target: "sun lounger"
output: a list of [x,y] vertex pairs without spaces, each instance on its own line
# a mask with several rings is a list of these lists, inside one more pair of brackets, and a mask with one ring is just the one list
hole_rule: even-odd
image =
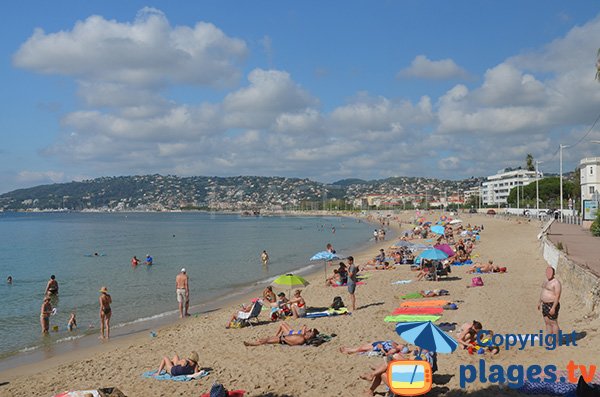
[[237,320],[240,320],[242,323],[242,325],[248,325],[252,326],[251,320],[254,319],[258,324],[258,317],[262,310],[262,303],[258,300],[253,303],[251,310],[247,312],[240,311],[237,316]]

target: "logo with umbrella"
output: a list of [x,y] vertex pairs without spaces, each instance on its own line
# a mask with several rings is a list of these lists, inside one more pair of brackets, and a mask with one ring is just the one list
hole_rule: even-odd
[[403,396],[415,396],[424,394],[430,391],[432,387],[432,375],[437,366],[437,353],[451,353],[458,347],[458,343],[429,321],[425,322],[410,322],[397,324],[396,331],[404,340],[420,348],[420,353],[417,357],[417,360],[398,360],[390,362],[387,371],[388,384],[393,393]]

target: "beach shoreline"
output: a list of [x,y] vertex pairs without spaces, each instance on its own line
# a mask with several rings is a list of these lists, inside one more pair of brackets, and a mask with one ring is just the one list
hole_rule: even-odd
[[[111,327],[111,341],[99,344],[97,328],[93,333],[65,336],[64,341],[54,342],[49,345],[22,349],[0,359],[0,379],[9,379],[26,374],[33,374],[63,364],[82,359],[92,354],[97,354],[111,349],[115,343],[119,348],[135,342],[141,338],[148,338],[151,333],[158,334],[186,321],[179,318],[176,302],[174,302],[174,309],[170,311],[156,314],[148,318],[139,319]],[[197,302],[190,307],[190,312],[194,318],[201,317],[207,313],[224,310],[239,306],[260,295],[269,282],[271,278],[238,286],[239,291],[235,291],[233,287],[228,291],[211,298],[203,302]],[[357,213],[346,214],[318,211],[311,211],[311,213],[273,214],[267,216],[342,217],[372,224],[374,228],[380,226]],[[323,271],[323,265],[319,262],[312,264],[304,264],[291,272],[300,275],[309,280],[315,280]],[[373,248],[373,244],[370,239],[356,248],[359,255]],[[390,230],[386,236],[388,241],[396,237],[399,231],[394,225],[390,225]],[[330,274],[333,268],[328,268]]]
[[[392,270],[370,272],[365,284],[357,288],[357,311],[348,316],[340,316],[321,319],[288,319],[289,325],[316,327],[325,334],[338,334],[331,341],[318,347],[293,347],[276,345],[245,348],[241,342],[272,335],[279,323],[270,323],[263,314],[259,326],[225,330],[225,324],[240,302],[159,329],[157,337],[129,338],[103,345],[103,349],[81,351],[62,362],[37,363],[20,371],[5,371],[0,374],[1,380],[7,379],[10,383],[0,387],[0,396],[47,396],[66,390],[82,390],[101,387],[117,387],[128,396],[171,395],[195,396],[209,391],[211,383],[218,381],[230,389],[245,389],[248,397],[281,396],[339,396],[353,390],[354,395],[362,395],[369,385],[358,377],[373,365],[380,365],[382,358],[341,354],[340,346],[354,346],[377,340],[400,340],[393,324],[382,321],[400,304],[397,296],[424,289],[439,288],[450,290],[449,300],[459,302],[459,310],[445,310],[441,321],[461,323],[477,320],[496,333],[538,333],[543,327],[543,320],[536,307],[547,264],[541,254],[538,240],[539,224],[461,213],[462,221],[485,226],[475,250],[477,262],[492,259],[500,266],[508,266],[505,274],[483,274],[484,288],[466,288],[472,277],[465,267],[453,267],[451,279],[436,282],[414,281],[408,284],[394,284],[394,280],[415,279],[415,274],[406,266],[399,266]],[[597,317],[590,317],[571,289],[566,284],[561,302],[560,326],[566,332],[583,331],[587,334],[574,346],[549,351],[542,347],[529,347],[523,351],[517,349],[503,350],[496,356],[469,355],[464,349],[439,356],[437,383],[438,395],[481,395],[520,396],[519,391],[476,381],[464,388],[460,386],[459,368],[464,365],[477,365],[480,359],[506,367],[517,363],[521,365],[556,365],[561,371],[570,360],[580,364],[596,364],[600,322]],[[188,382],[168,382],[142,378],[141,373],[156,368],[161,357],[178,353],[184,355],[191,350],[199,351],[201,366],[213,368],[207,379]],[[349,303],[346,288],[325,287],[318,271],[306,277],[311,284],[302,290],[308,306],[319,307],[329,305],[335,295]],[[373,257],[379,248],[391,245],[392,238],[383,243],[373,244],[364,252],[348,252],[360,265]]]

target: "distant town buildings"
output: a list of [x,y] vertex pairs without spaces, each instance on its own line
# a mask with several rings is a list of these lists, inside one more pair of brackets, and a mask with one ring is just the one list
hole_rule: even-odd
[[[493,205],[501,205],[506,204],[511,189],[517,186],[525,186],[536,180],[536,172],[520,169],[507,171],[505,170],[498,171],[498,173],[487,177],[487,180],[482,183],[480,190],[481,201],[484,206]],[[540,171],[538,177],[541,179],[543,175]]]
[[580,174],[581,196],[582,200],[598,200],[598,195],[600,195],[600,157],[592,157],[588,158],[581,159],[579,166],[580,170]]

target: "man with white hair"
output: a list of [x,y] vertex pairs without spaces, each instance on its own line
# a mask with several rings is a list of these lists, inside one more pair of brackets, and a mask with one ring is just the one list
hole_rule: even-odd
[[189,316],[188,309],[189,311],[189,292],[188,277],[185,268],[182,268],[180,272],[176,277],[176,294],[179,307],[180,317],[181,318]]

